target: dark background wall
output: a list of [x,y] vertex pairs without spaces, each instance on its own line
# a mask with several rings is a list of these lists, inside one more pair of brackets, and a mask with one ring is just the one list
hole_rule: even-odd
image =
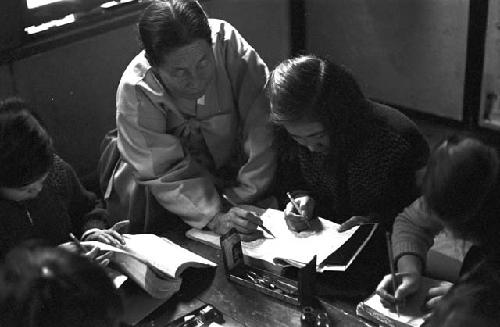
[[62,46],[39,54],[22,59],[13,63],[13,74],[17,93],[35,104],[45,122],[50,133],[54,139],[56,148],[60,155],[72,164],[79,174],[83,175],[91,172],[96,166],[99,150],[99,144],[105,132],[114,127],[115,105],[115,91],[124,68],[138,51],[134,28],[133,26],[126,26],[96,36]]

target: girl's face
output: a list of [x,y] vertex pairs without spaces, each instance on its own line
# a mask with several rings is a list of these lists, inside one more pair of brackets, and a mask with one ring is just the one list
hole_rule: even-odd
[[157,71],[164,85],[174,97],[192,100],[196,100],[204,95],[209,84],[212,80],[214,76],[215,66],[215,61],[212,49],[207,40],[198,39],[187,45],[176,49],[164,56],[163,60],[163,64],[157,67]]
[[27,185],[15,188],[4,187],[0,187],[0,196],[1,198],[18,202],[27,200],[32,199],[38,196],[43,187],[43,184],[49,173],[45,173],[42,177],[31,183]]
[[283,127],[287,130],[290,135],[296,142],[305,147],[312,152],[328,153],[330,145],[330,138],[328,133],[323,124],[319,122],[288,122],[286,123],[282,123]]

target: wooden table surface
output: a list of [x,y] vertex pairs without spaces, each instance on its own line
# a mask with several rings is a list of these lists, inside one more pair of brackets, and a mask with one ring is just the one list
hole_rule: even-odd
[[[126,316],[136,317],[128,320],[139,327],[165,326],[169,322],[206,304],[211,304],[223,314],[225,322],[223,326],[254,326],[258,327],[285,326],[300,326],[301,307],[292,305],[227,280],[224,270],[220,250],[186,238],[181,232],[166,236],[186,248],[207,258],[218,264],[217,268],[185,270],[181,291],[165,302],[153,299],[144,292],[138,291],[129,302],[125,299]],[[318,298],[315,308],[326,311],[334,326],[356,327],[361,326],[373,326],[355,315],[355,302],[347,300],[340,300],[329,296]],[[137,312],[141,312],[145,315],[152,311],[149,315],[136,324]]]

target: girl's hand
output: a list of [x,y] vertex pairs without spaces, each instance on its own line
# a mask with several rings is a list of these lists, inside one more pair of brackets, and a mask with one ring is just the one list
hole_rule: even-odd
[[434,309],[444,295],[446,295],[450,289],[453,285],[453,283],[446,281],[441,281],[439,285],[435,287],[429,289],[428,295],[427,297],[426,308],[430,310]]
[[81,240],[84,241],[99,241],[103,243],[108,244],[120,248],[126,244],[121,234],[112,229],[101,229],[93,228],[88,230],[82,235]]
[[392,278],[391,274],[386,275],[382,280],[377,287],[376,292],[381,298],[382,304],[387,307],[393,307],[397,303],[402,303],[404,299],[413,294],[417,292],[420,287],[422,276],[418,273],[396,273],[396,283],[397,287],[395,292],[393,291],[392,282]]
[[314,199],[307,195],[302,195],[294,198],[295,205],[290,201],[287,205],[284,211],[286,223],[290,231],[300,232],[309,229],[310,224],[310,220],[314,218],[314,211],[315,203]]
[[338,229],[338,232],[343,232],[352,228],[359,225],[372,222],[372,218],[368,216],[352,216],[352,217],[340,225]]

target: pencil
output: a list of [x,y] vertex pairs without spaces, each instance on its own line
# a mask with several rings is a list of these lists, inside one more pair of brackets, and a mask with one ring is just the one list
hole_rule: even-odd
[[[300,215],[300,209],[299,207],[292,196],[290,192],[285,193],[296,210],[299,215]],[[310,228],[310,225],[309,220],[302,216],[305,219],[303,219],[307,226],[307,228]]]
[[[267,228],[262,224],[264,223],[260,223],[258,226],[262,228],[263,230],[274,238],[276,238],[274,234]],[[234,207],[238,207],[238,205],[230,199],[224,194],[222,194],[222,196],[230,205]]]
[[75,234],[69,233],[69,236],[72,241],[73,242],[75,243],[77,247],[82,253],[86,252],[86,250],[80,242],[74,235]]
[[[395,269],[393,252],[392,247],[391,236],[389,232],[386,232],[386,241],[387,245],[389,262],[391,275],[393,291],[395,297],[395,294],[397,287]],[[395,302],[395,307],[399,318],[400,315],[399,310],[399,306],[397,302]]]

